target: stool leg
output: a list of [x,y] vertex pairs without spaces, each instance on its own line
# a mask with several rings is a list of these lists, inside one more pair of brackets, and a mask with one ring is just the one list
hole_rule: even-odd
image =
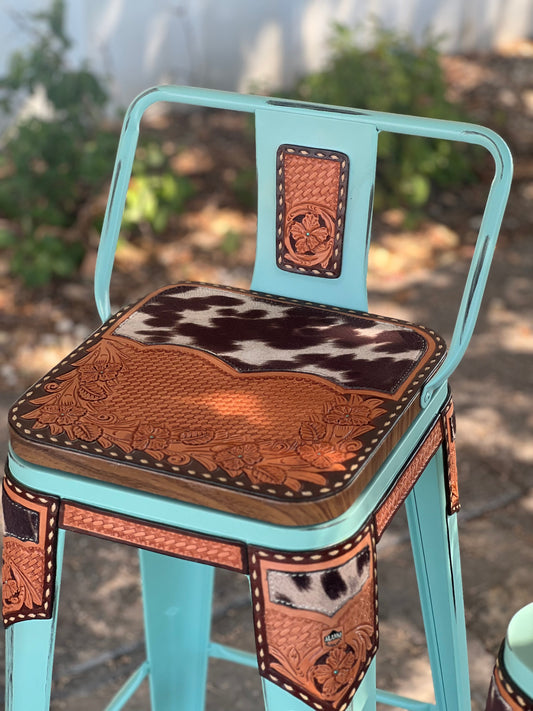
[[[278,686],[263,678],[262,682],[265,707],[265,711],[310,711],[310,706],[291,695]],[[355,696],[345,711],[376,711],[376,661],[374,659],[366,673],[365,677],[358,689]]]
[[204,709],[209,648],[214,569],[210,566],[173,558],[156,553],[139,550],[142,580],[146,647],[149,671],[152,711],[200,711]]
[[466,635],[456,514],[448,518],[446,511],[445,477],[442,447],[431,460],[406,502],[407,512],[418,584],[438,711],[470,711],[471,706],[470,697]]
[[28,620],[16,623],[6,629],[6,711],[45,711],[49,708],[59,596],[65,532],[60,529],[57,534],[56,565],[56,579],[54,605],[51,619],[39,620]]

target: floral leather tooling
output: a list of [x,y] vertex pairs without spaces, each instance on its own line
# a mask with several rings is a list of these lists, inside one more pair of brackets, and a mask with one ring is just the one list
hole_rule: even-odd
[[422,382],[434,371],[444,354],[444,343],[434,332],[388,319],[231,289],[186,283],[156,292],[108,323],[30,390],[11,411],[11,424],[17,435],[15,448],[26,441],[63,451],[59,468],[82,458],[100,462],[98,470],[113,470],[120,481],[119,463],[129,463],[136,473],[135,485],[156,493],[164,485],[169,496],[188,496],[180,482],[216,483],[237,503],[244,493],[283,504],[319,502],[345,491],[353,500],[366,479],[365,465],[371,454],[374,466],[387,453],[387,439],[394,431],[403,430],[411,420]]
[[279,268],[312,276],[335,278],[341,274],[343,241],[349,166],[348,157],[343,153],[282,144],[277,151],[277,195],[283,197],[278,201],[277,220],[277,264]]

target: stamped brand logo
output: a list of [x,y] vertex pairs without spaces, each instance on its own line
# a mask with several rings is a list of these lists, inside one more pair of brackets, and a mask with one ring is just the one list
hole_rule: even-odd
[[333,630],[326,635],[325,634],[324,641],[324,645],[331,647],[337,645],[342,639],[343,635],[342,631],[337,630]]

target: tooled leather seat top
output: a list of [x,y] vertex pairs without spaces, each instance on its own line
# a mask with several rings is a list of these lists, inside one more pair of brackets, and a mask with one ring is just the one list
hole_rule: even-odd
[[[396,320],[252,292],[200,284],[183,283],[160,290],[116,315],[35,385],[11,408],[12,446],[26,459],[72,472],[270,520],[268,502],[282,506],[324,501],[322,519],[336,515],[352,501],[417,413],[421,387],[438,366],[446,351],[442,340],[435,332]],[[213,485],[225,493],[214,501]],[[251,496],[257,514],[247,512]]]

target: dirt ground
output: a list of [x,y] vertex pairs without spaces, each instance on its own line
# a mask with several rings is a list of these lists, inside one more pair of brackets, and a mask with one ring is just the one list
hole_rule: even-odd
[[[470,349],[452,381],[458,420],[458,449],[462,510],[459,516],[474,711],[482,710],[495,655],[512,613],[533,598],[533,578],[533,300],[533,51],[527,45],[511,56],[445,58],[451,93],[465,100],[473,120],[494,127],[509,141],[516,160],[516,177],[481,315]],[[187,130],[199,140],[180,155],[181,167],[204,187],[175,225],[175,232],[154,240],[144,235],[118,253],[118,275],[113,284],[113,302],[117,307],[163,284],[186,278],[247,286],[253,259],[254,216],[227,191],[240,166],[249,164],[240,125],[223,115],[189,122]],[[72,534],[68,539],[57,645],[52,710],[98,710],[143,657],[142,626],[137,562],[134,550]],[[449,339],[482,207],[483,191],[470,187],[458,193],[441,194],[431,206],[427,220],[411,230],[403,229],[401,215],[393,210],[377,218],[370,264],[371,311],[432,325]],[[91,277],[95,252],[91,248],[78,279],[30,294],[10,278],[0,255],[0,404],[2,424],[11,401],[98,324],[91,302]],[[381,649],[378,655],[378,682],[381,687],[431,701],[431,686],[405,522],[400,514],[379,547]],[[223,571],[218,577],[214,616],[214,639],[253,650],[246,580]],[[207,708],[252,711],[260,707],[260,687],[253,672],[218,662],[212,664]],[[133,711],[150,708],[145,687],[126,708]],[[211,153],[201,143],[214,139],[217,149]],[[5,429],[0,438],[5,449]]]

